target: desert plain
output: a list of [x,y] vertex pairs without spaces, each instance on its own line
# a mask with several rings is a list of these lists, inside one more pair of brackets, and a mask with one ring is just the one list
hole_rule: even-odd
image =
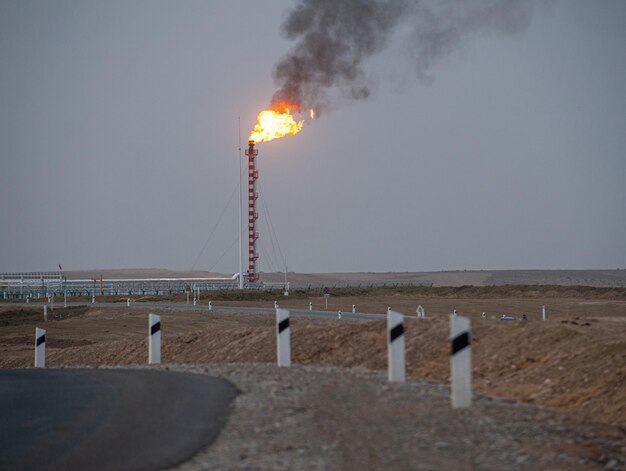
[[[405,314],[406,359],[407,377],[445,387],[449,384],[449,315],[454,311],[471,319],[473,384],[477,394],[540,407],[570,417],[572,427],[592,426],[596,433],[607,433],[607,450],[597,444],[589,446],[590,459],[580,457],[580,469],[593,469],[597,466],[619,469],[626,449],[626,288],[571,285],[505,284],[481,286],[389,286],[374,288],[334,288],[328,303],[328,312],[350,312],[354,304],[359,312],[385,313],[388,307]],[[271,314],[207,311],[209,298],[214,306],[271,307],[276,300],[282,308],[307,309],[310,301],[316,309],[326,309],[320,289],[293,289],[286,298],[281,291],[240,293],[226,291],[203,294],[196,309],[185,310],[142,308],[141,302],[186,303],[186,295],[133,297],[132,307],[126,307],[126,297],[104,297],[97,301],[118,302],[116,307],[92,305],[85,298],[65,309],[59,303],[44,322],[40,304],[0,304],[0,368],[32,367],[35,325],[47,329],[47,367],[110,367],[147,365],[147,319],[149,311],[161,315],[163,365],[194,365],[198,368],[235,365],[276,364],[275,317]],[[387,363],[386,321],[355,320],[344,318],[315,318],[293,315],[291,323],[292,362],[299,367],[349,369],[353,371],[385,371]],[[341,461],[343,469],[357,468],[361,460]],[[571,464],[557,463],[545,469],[579,469]],[[426,311],[426,319],[418,319],[414,313],[420,304]],[[547,320],[541,320],[541,306],[546,306]],[[515,318],[503,322],[502,315]]]

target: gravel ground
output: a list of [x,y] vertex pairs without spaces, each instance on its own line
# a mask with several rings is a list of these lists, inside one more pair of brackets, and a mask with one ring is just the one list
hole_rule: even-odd
[[551,470],[626,469],[626,431],[623,427],[587,422],[575,415],[514,401],[477,395],[471,409],[454,410],[450,407],[448,387],[421,380],[411,380],[404,384],[388,383],[385,372],[327,367],[303,367],[279,368],[270,364],[247,364],[167,365],[160,368],[224,377],[237,386],[241,393],[235,401],[230,418],[215,443],[176,469],[180,471],[207,469],[251,470],[324,469],[360,470],[364,469],[467,470]]

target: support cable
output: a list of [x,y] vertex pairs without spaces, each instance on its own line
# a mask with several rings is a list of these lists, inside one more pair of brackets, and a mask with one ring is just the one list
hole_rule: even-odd
[[[260,207],[262,211],[263,219],[268,230],[269,239],[271,246],[272,251],[271,255],[273,255],[275,261],[280,268],[279,257],[277,253],[276,246],[274,242],[274,235],[271,230],[271,229],[267,215],[268,214],[266,206],[262,199]],[[269,247],[268,250],[269,252]]]
[[207,271],[212,272],[213,268],[219,263],[226,254],[230,252],[237,242],[239,238],[235,238],[231,244],[222,254],[217,260],[210,268],[210,269]]
[[280,258],[281,262],[286,263],[286,258],[283,253],[281,249],[277,234],[272,221],[269,210],[262,193],[261,195],[261,202],[264,208],[264,211],[267,217],[267,221],[269,222],[269,226],[271,234],[275,240],[277,245]]
[[265,248],[264,244],[259,240],[259,245],[261,252],[263,256],[262,258],[266,263],[270,271],[273,272],[277,271],[271,258],[272,257],[269,257],[267,252],[268,252]]
[[191,270],[194,270],[199,260],[207,246],[209,242],[219,225],[221,221],[233,198],[238,186],[236,185],[229,198],[217,221],[208,237],[203,246],[200,252],[196,258],[192,266]]

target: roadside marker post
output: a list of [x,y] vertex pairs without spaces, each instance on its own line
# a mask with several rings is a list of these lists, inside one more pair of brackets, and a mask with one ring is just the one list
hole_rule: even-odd
[[149,364],[160,364],[161,360],[161,329],[160,316],[150,313],[149,316]]
[[356,313],[356,305],[353,304],[352,307],[352,313]]
[[127,298],[127,307],[131,307],[130,306],[131,301],[130,298]]
[[311,302],[309,302],[309,311],[312,311],[313,309],[313,303]]
[[274,308],[277,309],[279,308],[279,305],[277,301],[274,301]]
[[92,299],[91,302],[92,304],[95,303],[95,295],[92,295]]
[[470,326],[470,322],[468,318],[460,316],[451,316],[451,355],[450,359],[451,365],[451,402],[453,408],[462,408],[470,406],[472,398],[471,345]]
[[404,329],[403,324],[404,316],[397,312],[389,310],[387,316],[388,342],[388,377],[389,381],[398,382],[405,382],[405,348]]
[[542,320],[545,321],[546,319],[546,310],[545,305],[542,305]]
[[189,305],[189,300],[190,296],[189,295],[189,291],[186,291],[186,300],[187,298],[186,304]]
[[212,302],[210,301],[209,300],[208,305],[209,311],[212,311]]
[[338,319],[341,319],[342,313],[340,309],[338,312]]
[[289,311],[284,309],[276,309],[277,354],[277,363],[279,367],[289,367],[291,364],[290,339]]
[[35,368],[45,368],[45,338],[46,330],[38,328],[36,328],[35,351],[35,360],[34,364]]
[[47,321],[47,304],[44,304],[43,307],[43,313],[44,321]]

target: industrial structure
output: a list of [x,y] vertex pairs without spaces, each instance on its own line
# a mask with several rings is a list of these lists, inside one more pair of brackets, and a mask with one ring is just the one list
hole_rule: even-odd
[[183,292],[198,292],[237,289],[238,285],[239,273],[229,277],[197,278],[147,278],[105,279],[101,276],[93,279],[67,279],[62,272],[32,272],[28,273],[6,273],[0,274],[0,298],[43,298],[51,296],[92,296],[115,295],[162,295],[175,294]]
[[[153,278],[105,279],[101,276],[94,279],[67,279],[63,272],[38,272],[8,273],[0,274],[0,298],[41,298],[53,296],[92,296],[115,295],[164,295],[190,291],[194,292],[248,288],[261,289],[272,289],[279,286],[288,291],[289,283],[267,283],[267,286],[259,282],[257,241],[259,237],[257,226],[258,217],[257,202],[259,195],[257,191],[257,181],[259,177],[256,161],[259,152],[255,147],[255,141],[249,140],[245,154],[248,159],[248,225],[247,230],[248,264],[247,273],[235,273],[232,277],[214,278]],[[239,272],[243,272],[242,266]]]
[[258,218],[258,214],[256,206],[256,202],[259,196],[256,190],[256,182],[258,178],[258,171],[256,167],[256,158],[259,152],[254,148],[255,143],[252,139],[248,143],[249,146],[245,153],[248,158],[248,263],[247,280],[249,284],[253,284],[259,280],[259,275],[257,271],[257,262],[258,258],[257,249],[257,240],[259,235],[256,229],[256,222]]

